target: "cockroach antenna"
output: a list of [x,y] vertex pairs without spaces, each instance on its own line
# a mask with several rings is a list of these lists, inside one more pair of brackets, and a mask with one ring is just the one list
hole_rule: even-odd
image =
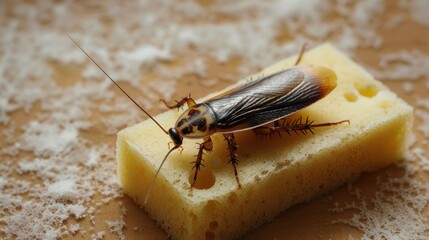
[[154,185],[156,179],[164,163],[171,152],[176,149],[180,147],[181,146],[176,145],[176,146],[169,150],[159,166],[157,171],[151,182],[147,191],[146,192],[144,201],[144,205],[146,205],[148,201],[151,191]]
[[109,79],[126,95],[138,108],[142,111],[151,119],[168,135],[168,133],[152,116],[145,110],[130,96],[113,80],[95,60],[78,44],[68,33],[67,35],[76,46],[93,62]]
[[182,137],[179,136],[173,128],[172,128],[168,131],[165,130],[150,114],[146,111],[130,96],[107,74],[104,70],[76,41],[68,34],[67,35],[71,40],[89,59],[108,77],[126,96],[142,111],[151,119],[168,135],[174,140],[175,145],[172,149],[168,151],[166,155],[162,161],[152,181],[149,186],[148,191],[147,189],[144,202],[145,206],[147,202],[152,189],[154,185],[156,179],[164,163],[170,154],[174,150],[180,148],[182,141]]

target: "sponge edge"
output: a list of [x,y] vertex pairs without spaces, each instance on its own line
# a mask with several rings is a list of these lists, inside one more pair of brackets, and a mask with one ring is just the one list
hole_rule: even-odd
[[[183,153],[173,152],[162,169],[147,204],[143,205],[146,190],[168,148],[167,144],[171,141],[154,123],[148,120],[127,128],[118,133],[117,146],[118,175],[124,191],[149,213],[174,239],[229,239],[238,237],[268,221],[290,206],[299,202],[307,201],[359,176],[362,172],[375,170],[403,159],[407,150],[413,117],[412,108],[369,74],[329,44],[325,44],[305,53],[301,64],[324,66],[334,70],[338,77],[337,87],[330,95],[290,117],[291,119],[308,116],[317,123],[350,120],[350,125],[344,124],[315,130],[315,135],[297,135],[268,138],[256,137],[252,131],[245,131],[236,134],[239,158],[238,173],[241,181],[242,189],[237,189],[232,167],[228,162],[227,147],[222,135],[213,135],[214,150],[204,156],[205,167],[200,171],[196,189],[191,192],[189,188],[193,171],[190,162],[195,161],[196,147],[194,140],[184,139]],[[180,113],[173,109],[155,117],[162,125],[168,127],[173,126]],[[292,65],[297,57],[292,57],[261,71],[266,75],[280,70]],[[206,97],[216,96],[219,92]]]

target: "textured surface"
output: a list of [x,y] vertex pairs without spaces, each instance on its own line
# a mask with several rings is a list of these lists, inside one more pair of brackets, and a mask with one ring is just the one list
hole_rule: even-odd
[[[237,237],[271,219],[284,209],[296,203],[308,200],[357,177],[362,171],[371,171],[403,159],[411,127],[412,115],[412,108],[381,84],[373,79],[370,75],[330,45],[324,45],[306,53],[301,63],[326,66],[334,70],[338,77],[338,86],[329,96],[291,117],[308,116],[317,123],[349,119],[352,123],[338,126],[315,130],[315,136],[287,136],[268,138],[256,138],[252,131],[237,134],[236,139],[239,146],[240,163],[238,167],[242,188],[238,191],[231,167],[227,163],[226,145],[221,136],[214,136],[214,151],[205,156],[205,167],[200,176],[200,189],[189,190],[189,179],[192,174],[190,162],[195,161],[196,148],[195,141],[185,140],[183,154],[173,153],[162,170],[145,209],[175,238],[187,238],[191,236],[203,239]],[[148,185],[167,150],[168,137],[150,121],[146,121],[121,131],[118,135],[118,174],[125,192],[141,205]],[[163,126],[172,126],[180,113],[174,110],[156,116]],[[293,57],[266,69],[265,74],[277,71],[291,65],[296,58]]]

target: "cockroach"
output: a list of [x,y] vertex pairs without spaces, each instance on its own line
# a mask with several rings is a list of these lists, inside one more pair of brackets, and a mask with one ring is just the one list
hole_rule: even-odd
[[233,167],[234,173],[238,188],[242,188],[237,171],[238,158],[237,151],[238,147],[233,134],[242,131],[252,130],[258,135],[268,135],[295,132],[301,132],[305,134],[308,131],[314,134],[312,130],[317,127],[325,127],[349,122],[349,120],[316,124],[307,119],[304,123],[300,119],[290,122],[286,122],[285,118],[290,115],[318,101],[330,93],[336,86],[336,74],[331,69],[319,66],[298,66],[305,51],[305,45],[303,46],[293,67],[253,80],[201,103],[197,103],[188,95],[173,105],[167,104],[165,100],[160,99],[169,109],[180,108],[186,104],[189,108],[183,112],[176,122],[174,126],[166,130],[145,110],[122,89],[97,63],[78,43],[69,36],[74,43],[128,98],[170,137],[174,145],[167,153],[161,163],[146,193],[145,205],[161,168],[171,152],[181,147],[184,138],[204,140],[199,144],[197,158],[193,163],[195,170],[192,183],[190,189],[192,189],[197,180],[199,170],[202,166],[203,156],[204,151],[212,151],[213,147],[211,135],[216,134],[222,134],[227,142],[230,157],[229,162]]

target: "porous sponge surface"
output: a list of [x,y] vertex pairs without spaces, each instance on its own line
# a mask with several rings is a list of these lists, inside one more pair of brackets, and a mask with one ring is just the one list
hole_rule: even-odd
[[[412,108],[350,59],[330,45],[325,44],[305,53],[300,65],[316,65],[331,68],[337,75],[337,88],[323,99],[289,118],[308,117],[316,123],[350,120],[350,124],[314,129],[315,135],[294,135],[290,136],[285,133],[280,137],[264,138],[258,137],[251,131],[244,131],[236,134],[239,158],[238,172],[242,187],[238,190],[232,167],[228,162],[227,145],[221,134],[213,135],[214,150],[204,156],[204,166],[200,173],[196,189],[188,190],[194,171],[190,162],[195,161],[198,140],[184,139],[183,152],[173,152],[162,169],[147,204],[143,205],[145,194],[149,184],[168,149],[168,144],[171,140],[152,121],[148,120],[127,128],[118,133],[117,144],[118,175],[124,191],[142,207],[175,239],[229,239],[238,237],[268,221],[290,206],[303,201],[307,201],[359,176],[362,172],[375,170],[402,159],[406,153],[413,118]],[[172,127],[180,114],[176,109],[157,115],[156,119],[165,127]],[[297,57],[292,57],[265,69],[262,73],[267,74],[282,70],[293,64]]]

